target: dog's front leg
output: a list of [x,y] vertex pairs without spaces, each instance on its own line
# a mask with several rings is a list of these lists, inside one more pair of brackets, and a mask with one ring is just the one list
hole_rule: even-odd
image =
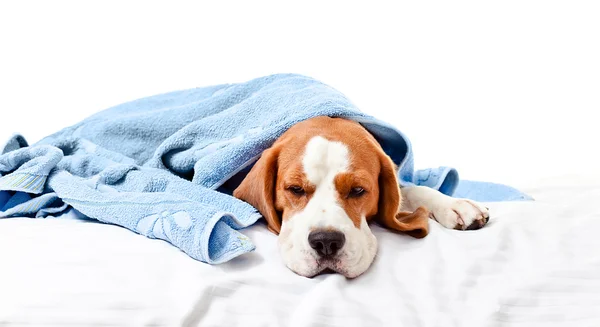
[[422,186],[415,186],[413,187],[405,187],[401,188],[402,200],[402,211],[413,211],[420,206],[426,207],[430,212],[430,217],[442,225],[447,228],[461,230],[472,230],[481,228],[489,221],[489,209],[473,200],[452,198],[434,189]]

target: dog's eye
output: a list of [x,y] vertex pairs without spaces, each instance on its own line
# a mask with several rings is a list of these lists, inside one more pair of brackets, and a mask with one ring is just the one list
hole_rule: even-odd
[[351,197],[358,197],[362,196],[365,192],[365,190],[361,187],[355,187],[351,189],[348,196]]
[[292,186],[288,187],[288,190],[294,194],[298,196],[300,196],[305,195],[305,191],[302,187],[298,186]]

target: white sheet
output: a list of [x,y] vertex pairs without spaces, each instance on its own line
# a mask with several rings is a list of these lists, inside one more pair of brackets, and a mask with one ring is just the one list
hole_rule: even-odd
[[596,207],[600,194],[600,178],[565,176],[525,188],[538,199],[535,203],[493,203],[489,205],[493,214],[490,224],[480,231],[462,232],[444,229],[432,222],[431,234],[421,241],[373,227],[380,242],[378,259],[366,274],[352,281],[338,275],[325,275],[310,279],[297,276],[283,267],[276,250],[275,237],[261,225],[250,228],[247,233],[256,243],[257,251],[224,265],[210,266],[195,261],[164,242],[147,239],[119,227],[68,220],[0,219],[0,325],[143,325],[166,326],[454,326],[600,326],[600,210]]

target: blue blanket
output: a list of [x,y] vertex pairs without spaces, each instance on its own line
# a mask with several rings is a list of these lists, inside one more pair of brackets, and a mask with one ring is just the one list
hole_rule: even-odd
[[439,190],[446,194],[478,200],[525,200],[527,196],[508,186],[477,182],[459,183],[457,171],[447,167],[414,171],[412,150],[408,138],[391,125],[360,112],[346,97],[334,89],[311,78],[288,73],[259,78],[244,83],[220,85],[173,92],[145,98],[106,109],[29,147],[23,136],[15,135],[0,150],[0,218],[15,216],[45,217],[57,215],[71,207],[90,219],[122,226],[145,236],[168,241],[195,259],[212,264],[221,263],[254,249],[252,242],[238,231],[256,222],[261,216],[252,206],[231,196],[232,192],[264,150],[293,124],[317,116],[343,117],[359,122],[377,138],[386,152],[399,167],[398,178],[402,185],[425,185]]

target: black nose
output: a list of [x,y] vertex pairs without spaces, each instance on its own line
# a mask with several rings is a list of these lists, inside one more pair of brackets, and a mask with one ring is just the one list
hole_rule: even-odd
[[320,256],[325,257],[331,257],[335,255],[343,246],[345,242],[345,238],[344,234],[338,231],[324,231],[314,231],[309,234],[308,239],[310,245]]

